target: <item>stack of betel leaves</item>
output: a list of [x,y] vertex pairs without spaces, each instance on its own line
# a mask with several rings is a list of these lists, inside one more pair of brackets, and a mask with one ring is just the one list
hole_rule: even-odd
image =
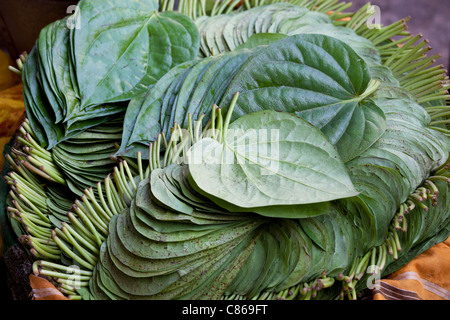
[[355,299],[372,284],[372,279],[390,274],[427,249],[450,237],[450,176],[449,81],[443,66],[435,65],[436,56],[428,56],[428,41],[406,32],[406,19],[388,26],[367,24],[373,13],[370,3],[356,12],[345,12],[352,5],[335,0],[261,1],[226,1],[182,0],[178,2],[81,0],[74,15],[44,27],[33,50],[18,60],[23,80],[27,117],[15,137],[8,158],[6,210],[12,230],[34,259],[33,273],[50,279],[69,299]]

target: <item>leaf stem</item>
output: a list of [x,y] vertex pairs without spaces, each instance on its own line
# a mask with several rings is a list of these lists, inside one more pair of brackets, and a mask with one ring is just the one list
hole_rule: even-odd
[[223,130],[222,135],[224,141],[229,126],[234,109],[236,104],[239,97],[239,92],[236,92],[234,95],[227,112],[226,115],[226,117],[223,126]]
[[58,237],[55,231],[52,231],[52,238],[65,253],[76,261],[83,266],[90,270],[93,270],[95,266],[86,261],[81,258],[70,250]]

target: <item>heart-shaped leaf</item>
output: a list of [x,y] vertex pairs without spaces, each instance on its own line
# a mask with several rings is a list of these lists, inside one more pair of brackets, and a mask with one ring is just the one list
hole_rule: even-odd
[[377,89],[378,83],[371,80],[370,73],[365,61],[349,46],[343,42],[329,36],[313,35],[297,35],[285,38],[261,50],[245,63],[228,88],[220,105],[227,106],[237,91],[241,94],[235,108],[234,118],[256,111],[269,109],[295,113],[322,130],[339,151],[343,161],[351,160],[371,146],[386,131],[386,121],[383,111],[372,102],[366,99]]
[[[223,135],[223,143],[206,137],[192,147],[188,156],[190,176],[191,180],[203,193],[222,200],[232,205],[244,208],[313,204],[357,195],[346,169],[336,150],[320,130],[293,114],[266,110],[244,116],[232,123]],[[278,210],[265,210],[266,215],[276,215]]]
[[74,56],[76,64],[77,77],[81,98],[81,108],[84,109],[101,103],[128,100],[154,83],[163,75],[174,66],[180,63],[194,59],[198,55],[199,41],[198,29],[190,18],[182,14],[174,12],[168,12],[158,13],[158,3],[154,1],[144,1],[130,0],[115,2],[101,0],[99,1],[83,1],[80,5],[80,28],[72,30]]

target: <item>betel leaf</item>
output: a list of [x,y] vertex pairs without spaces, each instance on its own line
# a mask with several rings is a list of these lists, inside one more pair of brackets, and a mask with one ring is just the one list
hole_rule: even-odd
[[[224,129],[222,142],[208,138],[201,140],[191,148],[188,157],[190,177],[195,186],[205,194],[229,203],[242,208],[253,208],[274,206],[314,204],[357,195],[346,169],[336,150],[320,130],[293,114],[266,110],[243,116],[229,125],[228,129]],[[266,214],[277,216],[277,210],[267,210]]]
[[[196,60],[192,60],[180,64],[174,67],[158,80],[158,82],[144,93],[136,96],[130,100],[125,116],[123,127],[121,146],[117,153],[119,155],[136,156],[136,152],[140,150],[139,143],[145,143],[145,150],[148,149],[148,141],[154,141],[162,130],[160,120],[163,112],[162,107],[162,102],[170,86],[177,77],[185,73],[193,66],[199,62]],[[147,154],[142,152],[144,156]]]
[[174,66],[180,63],[194,59],[198,55],[199,41],[198,29],[190,18],[182,14],[174,12],[158,13],[158,3],[154,1],[144,1],[130,0],[115,2],[104,0],[96,1],[90,0],[80,2],[80,28],[72,30],[74,56],[77,77],[81,98],[81,108],[83,109],[107,102],[114,102],[128,100],[141,92],[154,83]]
[[384,132],[386,128],[385,113],[372,101],[367,98],[377,89],[377,81],[371,81],[369,69],[364,60],[349,46],[343,42],[329,36],[310,34],[306,35],[294,35],[278,41],[261,50],[245,63],[233,79],[219,105],[227,107],[236,92],[240,92],[240,98],[236,105],[233,119],[252,112],[269,109],[294,113],[321,129],[336,147],[344,161],[351,160],[369,148]]

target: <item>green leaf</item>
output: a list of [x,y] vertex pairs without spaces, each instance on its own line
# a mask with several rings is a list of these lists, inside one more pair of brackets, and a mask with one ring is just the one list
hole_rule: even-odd
[[382,135],[386,128],[386,123],[383,111],[371,101],[364,100],[377,89],[377,82],[371,82],[369,69],[363,59],[357,55],[353,49],[342,41],[324,35],[295,35],[279,41],[261,50],[244,64],[229,86],[219,106],[228,106],[236,92],[241,93],[235,109],[233,119],[252,112],[269,109],[295,113],[322,130],[338,150],[344,161],[351,160],[369,148]]
[[100,1],[84,1],[80,2],[81,22],[80,29],[73,29],[73,46],[77,77],[81,98],[81,108],[85,109],[102,103],[128,100],[146,90],[148,86],[153,84],[175,65],[194,59],[198,55],[199,39],[198,31],[191,18],[175,12],[169,12],[157,13],[158,3],[154,1],[144,1],[130,0],[111,3],[110,1],[102,0]]
[[[244,116],[232,123],[224,134],[222,143],[212,139],[203,139],[192,147],[188,156],[191,179],[203,193],[242,208],[254,208],[281,205],[295,205],[319,203],[353,196],[357,194],[351,182],[345,167],[335,149],[328,140],[318,129],[295,115],[267,110]],[[273,210],[275,217],[277,210]]]
[[[123,132],[121,146],[116,155],[124,155],[136,157],[136,147],[138,143],[145,144],[146,150],[148,150],[148,143],[155,140],[162,130],[160,119],[162,115],[162,102],[170,86],[179,75],[187,72],[191,67],[198,62],[194,60],[177,65],[169,71],[153,86],[147,90],[144,94],[138,95],[132,98],[127,109],[123,125]],[[142,155],[147,158],[147,153],[143,151]]]

